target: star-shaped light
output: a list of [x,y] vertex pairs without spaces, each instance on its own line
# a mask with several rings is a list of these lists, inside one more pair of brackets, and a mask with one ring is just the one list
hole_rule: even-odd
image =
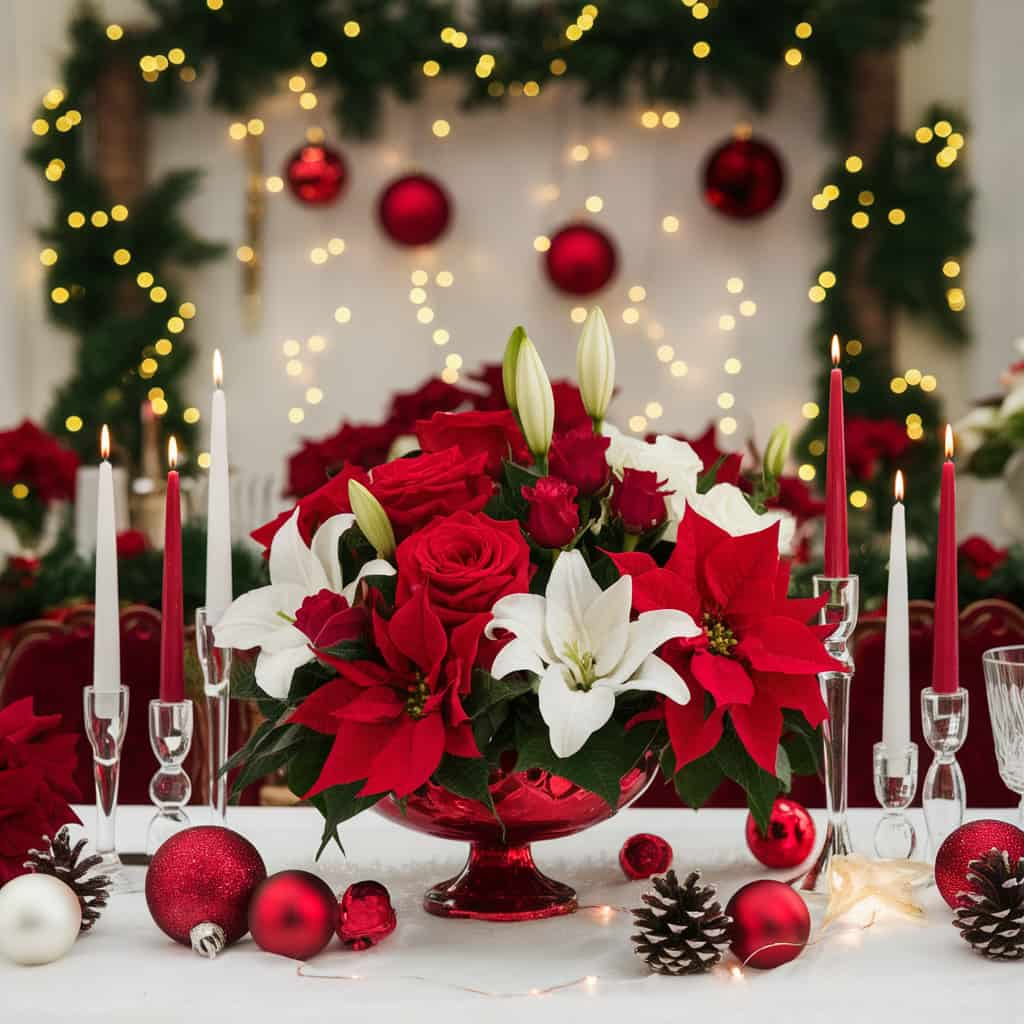
[[865,908],[871,915],[880,910],[889,910],[903,916],[921,918],[925,913],[913,896],[913,888],[927,881],[931,875],[931,866],[921,862],[901,859],[889,860],[875,860],[856,855],[832,857],[829,870],[830,898],[822,927],[846,915],[856,908]]

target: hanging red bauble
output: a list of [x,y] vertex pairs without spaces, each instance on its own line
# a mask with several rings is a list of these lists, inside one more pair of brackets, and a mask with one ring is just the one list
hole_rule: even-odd
[[1012,863],[1024,855],[1024,831],[1010,823],[993,819],[983,819],[966,823],[952,832],[940,846],[935,858],[935,880],[940,893],[950,907],[967,906],[969,902],[957,900],[958,893],[970,889],[966,876],[970,861],[981,858],[993,848],[1007,852]]
[[614,277],[617,267],[617,251],[614,243],[604,231],[589,224],[575,223],[563,227],[552,236],[545,257],[545,265],[549,279],[561,291],[575,295],[587,295],[603,289]]
[[703,174],[704,196],[708,203],[721,213],[736,219],[749,219],[765,213],[776,205],[784,189],[785,173],[782,161],[772,145],[754,138],[733,138],[716,148],[706,162]]
[[337,933],[342,942],[349,948],[355,950],[364,950],[384,939],[394,931],[396,926],[396,917],[387,888],[377,881],[361,881],[349,886],[339,902]]
[[625,875],[632,880],[646,879],[664,873],[672,866],[673,852],[671,845],[660,836],[648,833],[641,833],[631,836],[622,846],[619,853],[619,863]]
[[232,830],[217,826],[196,826],[175,834],[161,845],[153,857],[146,875],[145,892],[148,908],[156,924],[175,941],[193,947],[197,953],[211,957],[246,934],[248,905],[254,890],[266,877],[266,868],[258,851],[247,839]]
[[306,205],[325,205],[337,199],[346,187],[348,179],[348,170],[344,159],[338,151],[324,144],[307,144],[292,153],[287,160],[285,176],[292,194]]
[[442,185],[433,178],[423,174],[410,174],[397,179],[387,186],[380,196],[378,207],[379,220],[382,228],[394,242],[406,246],[420,246],[433,243],[447,230],[452,212],[452,205],[448,194]]
[[815,825],[806,808],[796,801],[785,797],[781,797],[775,800],[765,834],[761,832],[752,815],[748,814],[745,831],[747,844],[752,854],[764,865],[771,868],[790,868],[801,864],[812,852],[815,842]]
[[811,925],[809,911],[803,900],[794,889],[782,882],[771,880],[759,880],[745,885],[735,893],[727,905],[725,913],[734,920],[730,950],[743,964],[759,969],[770,969],[795,959],[806,945]]
[[308,871],[286,870],[271,876],[259,885],[250,902],[248,912],[248,925],[256,944],[265,951],[301,960],[309,959],[323,950],[331,940],[337,923],[338,905],[334,893],[322,879]]

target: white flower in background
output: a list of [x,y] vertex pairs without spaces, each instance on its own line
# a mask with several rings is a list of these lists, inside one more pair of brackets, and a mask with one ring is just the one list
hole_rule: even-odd
[[1015,380],[1011,389],[1004,399],[999,410],[999,415],[1004,419],[1023,410],[1024,410],[1024,381],[1018,376]]
[[734,537],[760,532],[779,522],[779,551],[786,555],[791,551],[795,528],[795,521],[791,515],[783,511],[773,510],[760,514],[754,511],[743,492],[735,485],[724,483],[714,485],[704,494],[697,494],[690,498],[690,506],[700,515]]
[[627,436],[611,425],[605,424],[601,431],[612,439],[606,454],[606,460],[613,471],[620,476],[624,468],[652,471],[674,492],[666,501],[668,513],[668,524],[663,538],[674,542],[679,523],[684,515],[687,501],[696,494],[698,478],[704,466],[700,458],[689,444],[661,434],[652,442]]
[[549,728],[552,749],[558,757],[569,757],[581,749],[592,734],[606,724],[613,714],[616,697],[630,688],[657,692],[682,705],[689,701],[689,688],[672,668],[652,652],[672,638],[697,636],[701,631],[687,613],[669,609],[646,612],[631,622],[632,577],[624,576],[602,592],[579,551],[567,551],[558,556],[544,596],[523,593],[504,597],[495,604],[487,636],[504,629],[515,636],[496,657],[491,673],[499,679],[515,671],[530,671],[540,676],[539,697],[541,715]]
[[957,441],[957,455],[963,460],[969,459],[985,440],[988,433],[998,430],[1001,426],[1002,414],[999,408],[988,405],[974,408],[957,422],[954,427]]
[[271,584],[246,593],[235,600],[215,627],[216,646],[239,649],[260,648],[255,673],[257,685],[271,697],[287,697],[294,671],[315,658],[307,636],[293,625],[296,613],[305,599],[326,589],[341,594],[352,604],[359,579],[368,575],[391,575],[396,571],[389,563],[379,560],[370,561],[361,570],[356,580],[346,585],[343,579],[338,547],[341,536],[356,523],[352,514],[337,515],[325,521],[317,531],[308,548],[299,533],[297,508],[274,537],[271,547],[269,565]]
[[600,307],[592,307],[582,329],[577,349],[577,378],[582,400],[587,413],[597,423],[603,420],[614,391],[616,365],[614,348],[607,322]]

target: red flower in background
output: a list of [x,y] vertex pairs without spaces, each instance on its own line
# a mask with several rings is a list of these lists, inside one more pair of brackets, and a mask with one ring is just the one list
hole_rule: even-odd
[[579,389],[573,382],[565,380],[557,380],[552,382],[552,389],[555,409],[554,424],[554,434],[562,434],[584,426],[592,429],[591,420],[584,406]]
[[28,850],[41,846],[43,835],[54,836],[61,825],[80,822],[68,802],[82,798],[73,781],[76,764],[77,736],[58,732],[61,715],[36,716],[32,709],[32,699],[28,697],[17,701],[0,711],[0,886],[24,871],[23,865]]
[[304,441],[300,450],[288,459],[288,496],[303,497],[318,489],[344,465],[349,464],[368,469],[386,460],[392,444],[401,431],[389,422],[379,426],[344,423],[337,433],[319,441]]
[[[778,527],[734,538],[689,508],[680,526],[676,546],[663,569],[647,554],[609,554],[621,572],[633,576],[633,606],[638,613],[669,607],[687,612],[705,631],[696,639],[671,641],[660,654],[688,683],[692,697],[686,706],[664,701],[663,710],[678,769],[709,752],[721,738],[726,710],[741,741],[754,761],[770,774],[775,774],[776,752],[783,726],[782,708],[799,710],[814,728],[827,717],[817,678],[818,672],[840,670],[843,666],[828,655],[821,640],[822,628],[805,624],[816,614],[824,599],[788,600],[789,567],[778,554]],[[706,697],[711,697],[712,708],[705,718]]]
[[590,496],[603,489],[608,480],[609,470],[606,459],[606,453],[611,441],[610,437],[595,434],[589,422],[586,426],[576,428],[554,438],[549,454],[549,466],[551,474],[573,485],[581,495]]
[[486,470],[492,477],[501,478],[503,460],[509,458],[518,463],[529,463],[530,459],[528,448],[514,415],[507,409],[491,411],[437,412],[430,419],[417,421],[415,433],[424,452],[435,452],[456,446],[466,458],[481,454],[486,455]]
[[871,420],[864,417],[853,417],[846,424],[846,439],[847,461],[853,476],[861,480],[870,481],[877,474],[879,460],[898,460],[908,450],[911,442],[907,435],[905,426],[895,419]]
[[825,511],[825,502],[817,497],[806,483],[797,476],[783,476],[778,479],[779,491],[777,496],[764,502],[767,508],[784,510],[792,514],[798,526],[808,521],[823,516]]
[[75,479],[79,459],[74,452],[62,446],[53,436],[26,419],[17,427],[0,433],[0,482],[10,485],[24,483],[36,497],[44,502],[74,499]]
[[145,553],[148,548],[148,541],[144,532],[137,530],[125,530],[116,535],[116,553],[118,558],[130,559],[135,558]]
[[528,505],[526,528],[529,535],[540,546],[548,548],[562,548],[572,540],[579,527],[579,510],[575,503],[577,488],[556,477],[539,478],[533,487],[523,486],[521,492]]
[[319,658],[336,669],[340,677],[316,690],[292,715],[289,720],[335,738],[318,780],[304,796],[308,798],[336,785],[364,782],[360,796],[392,792],[401,799],[428,781],[446,752],[461,757],[480,757],[461,698],[469,692],[470,678],[480,636],[489,615],[472,618],[448,635],[430,604],[428,588],[422,587],[388,620],[373,612],[374,641],[383,661],[345,661],[320,652]]
[[473,393],[437,378],[432,378],[413,391],[396,394],[393,398],[389,410],[388,422],[396,428],[396,434],[413,432],[416,424],[420,420],[427,419],[439,412],[452,412],[461,406],[470,404],[477,398]]
[[665,521],[667,517],[666,498],[675,492],[665,487],[667,481],[657,479],[657,472],[625,468],[621,479],[614,480],[610,504],[611,512],[622,520],[627,532],[642,533]]
[[979,535],[972,535],[964,540],[958,547],[958,554],[961,560],[978,580],[990,579],[996,569],[1000,568],[1007,562],[1009,553],[1007,548],[997,548],[987,539]]
[[[672,435],[674,439],[688,443],[702,461],[704,473],[710,471],[718,459],[725,457],[716,475],[715,482],[738,484],[743,456],[742,452],[728,453],[717,446],[717,429],[714,423],[709,423],[704,433],[695,439],[679,434]],[[649,434],[646,439],[651,443],[657,438],[658,434]]]

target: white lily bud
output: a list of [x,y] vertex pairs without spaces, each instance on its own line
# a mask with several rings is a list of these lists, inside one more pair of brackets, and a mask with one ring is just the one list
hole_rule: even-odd
[[599,307],[593,307],[587,317],[580,335],[577,351],[577,378],[584,406],[591,418],[597,423],[603,420],[612,397],[615,381],[615,356],[613,343],[605,316]]
[[519,352],[522,342],[527,337],[525,331],[521,326],[517,326],[513,331],[507,342],[503,358],[502,369],[504,394],[508,408],[513,412],[517,412],[516,381],[516,369]]
[[537,349],[528,336],[524,334],[520,341],[516,363],[515,392],[522,429],[528,446],[532,454],[538,458],[546,457],[551,444],[554,422],[554,402],[551,384]]
[[388,560],[394,555],[396,544],[393,528],[384,509],[380,503],[366,487],[355,479],[350,479],[348,485],[348,496],[358,526],[368,541],[376,550],[378,557]]
[[790,447],[790,427],[783,423],[776,426],[772,432],[767,443],[764,454],[764,472],[767,477],[778,479],[783,474]]

